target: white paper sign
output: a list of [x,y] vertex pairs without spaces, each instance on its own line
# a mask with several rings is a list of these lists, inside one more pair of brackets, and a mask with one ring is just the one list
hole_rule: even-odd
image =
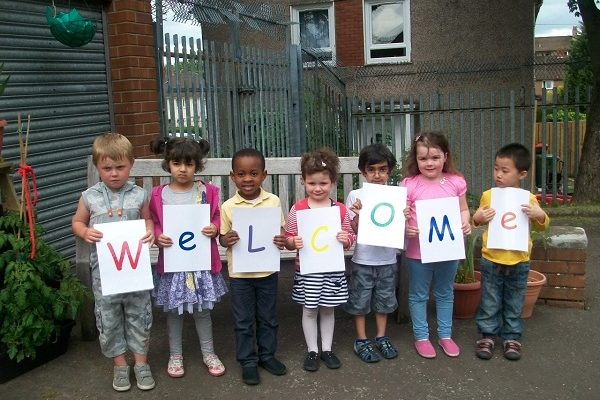
[[298,210],[297,215],[298,235],[302,237],[303,243],[303,248],[299,250],[300,274],[320,273],[324,272],[345,271],[345,264],[343,246],[336,238],[337,233],[341,231],[340,210],[338,206],[304,210]]
[[405,218],[403,212],[406,205],[407,191],[406,187],[371,184],[365,182],[360,193],[360,198],[362,205],[359,222],[357,243],[369,245],[380,246],[402,249],[404,248]]
[[415,202],[416,209],[417,223],[419,231],[419,242],[422,262],[426,263],[464,259],[465,255],[464,240],[462,230],[459,201],[459,197],[448,197],[428,200],[419,200]]
[[202,229],[210,225],[210,204],[190,204],[186,205],[163,205],[163,234],[171,238],[173,242],[172,246],[164,248],[164,272],[178,272],[211,270],[211,239],[201,233]]
[[153,282],[151,270],[149,248],[148,243],[142,243],[141,239],[146,233],[145,220],[130,220],[110,223],[95,224],[93,228],[103,232],[102,241],[96,243],[102,291],[102,296],[153,289]]
[[489,223],[489,228],[487,240],[487,248],[492,249],[499,249],[523,251],[528,251],[529,233],[529,220],[526,214],[522,210],[521,204],[529,204],[530,192],[517,188],[491,188],[491,202],[490,207],[497,211],[494,217]]
[[268,207],[270,208],[232,208],[232,229],[238,233],[240,239],[232,248],[232,269],[234,273],[247,272],[255,272],[280,271],[280,251],[273,242],[273,237],[277,235],[281,234],[281,223],[282,213],[281,208]]

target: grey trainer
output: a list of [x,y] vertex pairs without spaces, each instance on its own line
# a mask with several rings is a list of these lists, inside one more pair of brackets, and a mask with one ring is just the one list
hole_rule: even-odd
[[137,387],[141,390],[152,390],[155,386],[155,382],[151,372],[150,367],[147,363],[145,364],[136,364],[134,367],[134,371],[137,383]]
[[113,371],[113,389],[120,392],[123,391],[128,391],[131,387],[130,380],[129,376],[130,376],[130,366],[114,366]]

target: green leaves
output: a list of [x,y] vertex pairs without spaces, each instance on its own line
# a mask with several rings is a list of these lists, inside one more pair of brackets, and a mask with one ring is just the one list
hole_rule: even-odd
[[37,347],[56,340],[59,327],[63,321],[75,318],[80,305],[88,292],[72,273],[70,263],[58,252],[42,240],[39,235],[40,230],[37,226],[36,257],[33,261],[29,256],[31,248],[28,226],[17,215],[9,214],[0,218],[0,351],[6,351],[10,357],[19,361],[26,357],[35,358]]

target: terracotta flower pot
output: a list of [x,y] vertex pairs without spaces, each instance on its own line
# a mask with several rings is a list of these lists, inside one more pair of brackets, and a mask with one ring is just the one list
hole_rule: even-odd
[[524,319],[532,317],[533,309],[538,298],[544,285],[546,284],[547,280],[545,275],[539,272],[534,270],[530,270],[528,276],[528,281],[523,309],[521,316]]
[[480,271],[475,271],[476,282],[472,283],[454,283],[454,293],[453,316],[457,319],[471,319],[475,316],[479,306],[481,294]]

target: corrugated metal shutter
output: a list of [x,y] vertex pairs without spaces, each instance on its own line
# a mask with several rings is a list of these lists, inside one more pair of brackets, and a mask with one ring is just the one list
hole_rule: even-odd
[[[60,13],[75,7],[85,18],[96,20],[97,32],[92,42],[80,48],[70,48],[60,43],[51,34],[45,17],[46,7],[52,3],[47,0],[0,0],[0,62],[4,62],[4,69],[11,77],[4,95],[0,97],[0,118],[8,121],[2,153],[3,158],[17,165],[19,158],[17,134],[17,113],[26,120],[28,113],[31,117],[27,163],[34,168],[37,178],[39,201],[37,208],[38,221],[43,225],[46,231],[44,238],[68,257],[74,256],[74,239],[70,229],[71,218],[75,211],[79,195],[86,187],[86,157],[90,154],[92,141],[99,134],[111,130],[107,75],[101,1],[87,0],[54,1]],[[16,190],[20,194],[20,185],[17,181]]]

